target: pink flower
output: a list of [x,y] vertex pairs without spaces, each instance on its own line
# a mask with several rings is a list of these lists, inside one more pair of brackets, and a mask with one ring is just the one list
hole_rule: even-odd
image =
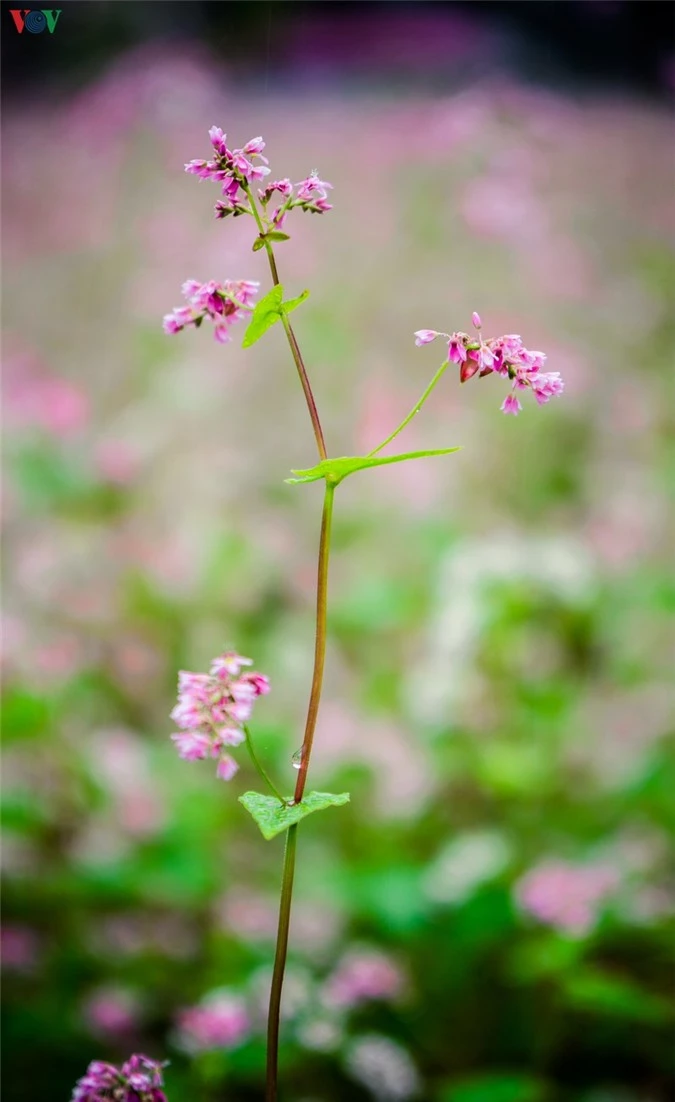
[[216,736],[216,742],[219,747],[226,745],[236,747],[245,741],[245,734],[239,727],[230,727],[226,726],[218,729]]
[[249,666],[253,664],[251,659],[239,655],[234,652],[227,652],[212,661],[209,674],[213,677],[237,677],[244,666]]
[[536,400],[540,405],[548,402],[550,398],[561,394],[564,389],[564,383],[560,376],[560,372],[549,372],[547,373],[538,373],[531,378],[531,386]]
[[177,747],[179,755],[183,760],[200,760],[210,757],[219,758],[215,773],[219,779],[230,780],[239,768],[233,758],[223,750],[225,746],[236,746],[245,741],[246,736],[242,726],[251,716],[256,698],[270,691],[269,678],[258,672],[243,669],[252,661],[231,650],[212,660],[209,675],[180,670],[178,680],[178,700],[170,715],[180,730],[171,736]]
[[281,180],[271,182],[263,189],[258,192],[260,200],[265,204],[269,201],[273,193],[277,192],[286,198],[292,194],[293,186],[289,178],[285,178]]
[[214,334],[216,340],[223,343],[229,339],[229,330],[235,322],[248,316],[259,287],[259,283],[245,280],[219,282],[212,280],[204,283],[191,279],[183,283],[181,290],[190,305],[177,307],[169,314],[165,315],[163,322],[164,331],[169,334],[174,334],[191,325],[199,327],[206,317],[215,323]]
[[467,352],[466,345],[469,339],[468,335],[464,333],[458,332],[450,336],[448,344],[448,357],[450,361],[460,364],[466,361],[467,357]]
[[221,156],[227,156],[228,152],[226,144],[226,136],[223,132],[222,129],[214,125],[209,130],[209,137],[214,148],[217,154]]
[[236,994],[225,989],[212,992],[197,1005],[180,1012],[177,1021],[177,1038],[179,1046],[189,1053],[197,1053],[217,1049],[225,1049],[234,1048],[244,1040],[250,1032],[250,1019],[243,1000]]
[[216,774],[217,778],[226,781],[231,780],[237,772],[239,767],[235,760],[230,755],[222,755],[218,763],[216,770]]
[[306,211],[322,213],[332,209],[332,205],[327,202],[327,189],[332,189],[333,185],[320,179],[316,171],[312,171],[307,177],[295,185],[297,189],[296,196],[291,206],[297,206]]
[[500,408],[504,413],[517,415],[521,411],[522,407],[519,401],[514,394],[509,394],[504,400]]
[[[254,154],[261,154],[263,149],[265,148],[265,144],[261,136],[256,137],[256,138],[249,140],[243,148],[243,152],[249,155]],[[264,163],[267,163],[266,158]]]
[[[201,760],[211,755],[212,747],[212,741],[208,734],[198,731],[182,731],[171,735],[172,740],[177,744],[179,756],[185,760]],[[178,717],[172,713],[174,719],[178,722]]]
[[196,175],[201,179],[207,179],[211,177],[212,173],[212,169],[208,162],[204,160],[193,160],[185,164],[185,173]]
[[482,324],[480,315],[474,311],[472,314],[472,323],[475,328],[479,330],[482,328]]
[[428,329],[422,329],[415,332],[415,343],[418,347],[429,343],[435,340],[440,334],[436,331]]
[[298,189],[296,196],[298,200],[305,201],[311,200],[315,194],[319,197],[323,198],[327,198],[327,189],[332,189],[333,185],[325,181],[320,180],[316,171],[312,171],[309,176],[295,185]]

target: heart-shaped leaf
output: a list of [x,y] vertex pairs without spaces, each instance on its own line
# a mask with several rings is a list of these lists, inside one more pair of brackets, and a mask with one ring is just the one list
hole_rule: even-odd
[[238,798],[256,822],[264,838],[268,841],[308,815],[331,806],[340,806],[346,804],[350,798],[348,793],[334,794],[313,791],[305,794],[300,803],[282,805],[276,798],[250,790]]
[[312,468],[304,470],[293,470],[293,474],[299,477],[286,479],[286,483],[295,484],[315,481],[324,478],[335,486],[349,475],[361,469],[421,458],[451,454],[462,449],[458,446],[451,448],[419,451],[384,457],[380,456],[362,456],[327,459]]
[[271,327],[280,320],[283,314],[288,314],[297,308],[309,295],[309,291],[305,290],[300,296],[282,303],[283,289],[282,285],[275,285],[270,292],[259,301],[252,314],[242,342],[242,347],[247,348],[253,344]]

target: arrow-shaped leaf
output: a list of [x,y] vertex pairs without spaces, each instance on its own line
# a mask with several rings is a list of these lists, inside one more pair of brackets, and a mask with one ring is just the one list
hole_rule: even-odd
[[251,790],[238,798],[256,822],[264,838],[268,841],[308,815],[331,806],[340,806],[346,804],[350,798],[348,793],[334,794],[313,791],[304,795],[300,803],[283,805],[275,798]]
[[274,324],[280,320],[280,309],[284,288],[280,285],[275,285],[257,304],[253,312],[242,343],[243,348],[249,347],[253,344]]
[[283,287],[278,284],[258,302],[252,314],[242,342],[242,347],[247,348],[253,344],[271,327],[280,320],[283,314],[288,314],[297,308],[309,295],[309,291],[305,290],[300,296],[283,303]]
[[445,455],[461,450],[459,446],[453,448],[418,451],[383,457],[379,456],[362,456],[327,459],[312,468],[304,470],[293,470],[293,474],[299,477],[285,479],[287,483],[293,484],[310,482],[325,478],[335,486],[349,475],[361,469],[427,457]]

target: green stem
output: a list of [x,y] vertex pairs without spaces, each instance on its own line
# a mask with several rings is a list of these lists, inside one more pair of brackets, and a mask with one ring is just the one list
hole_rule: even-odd
[[[282,313],[282,322],[304,393],[306,402],[313,428],[318,451],[321,461],[327,458],[326,446],[316,404],[305,366],[296,337],[286,315]],[[246,183],[242,184],[247,196],[260,233],[264,237],[266,231],[250,186]],[[271,242],[265,240],[264,244],[274,285],[279,285],[280,281],[273,249]]]
[[[335,487],[327,481],[325,493],[320,538],[318,569],[314,669],[298,778],[293,802],[298,803],[302,799],[308,771],[322,688],[326,640],[327,589],[333,502]],[[295,859],[297,825],[293,825],[287,832],[274,968],[268,1016],[266,1091],[266,1102],[276,1102],[279,1032],[281,997],[287,950]]]
[[287,832],[284,859],[277,939],[269,1006],[267,1037],[266,1102],[277,1102],[277,1075],[280,1017],[281,999],[287,953],[295,864],[297,836],[297,824],[290,827]]
[[325,659],[327,607],[327,594],[333,503],[335,486],[327,481],[325,491],[320,537],[317,577],[317,589],[314,668],[303,743],[301,753],[301,761],[293,801],[298,804],[302,798],[306,782],[321,696]]
[[243,729],[245,733],[247,748],[253,764],[259,774],[270,790],[285,807],[287,801],[280,793],[259,760],[254,749],[251,733],[248,725],[244,724]]
[[[322,688],[326,641],[327,589],[333,502],[335,486],[326,482],[319,548],[316,617],[314,667],[299,771],[294,797],[296,803],[302,799],[307,777]],[[297,824],[287,831],[276,947],[268,1016],[266,1086],[266,1102],[277,1102],[278,1057],[281,999],[288,944],[297,836]],[[327,459],[327,451],[317,408],[300,349],[288,317],[282,312],[282,322],[303,390],[313,429],[320,459]],[[264,244],[274,285],[279,285],[280,281],[272,243],[265,239]],[[250,186],[243,183],[260,234],[264,238],[265,228]]]
[[398,435],[410,422],[421,409],[449,365],[449,361],[445,361],[436,373],[419,400],[407,416],[391,434],[380,444],[367,455],[371,456],[375,455],[380,451]]

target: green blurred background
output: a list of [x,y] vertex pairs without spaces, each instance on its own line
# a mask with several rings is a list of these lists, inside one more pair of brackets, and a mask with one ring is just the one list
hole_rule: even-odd
[[[246,763],[230,786],[215,781],[210,766],[180,762],[169,739],[177,669],[201,670],[228,644],[251,656],[273,682],[253,721],[260,752],[290,788],[311,675],[314,579],[321,487],[285,485],[290,469],[314,463],[314,440],[283,334],[275,329],[251,350],[216,345],[207,329],[168,339],[160,327],[187,277],[269,279],[246,220],[214,222],[215,189],[183,175],[183,161],[207,155],[209,125],[222,125],[235,146],[263,133],[274,176],[301,179],[313,167],[334,184],[334,210],[320,219],[294,214],[277,259],[289,294],[312,289],[295,322],[333,455],[369,451],[411,407],[440,362],[435,348],[414,348],[414,329],[469,329],[471,310],[480,310],[487,335],[518,331],[567,381],[563,399],[505,419],[496,379],[462,387],[450,373],[402,439],[406,449],[463,445],[455,456],[361,473],[339,488],[336,505],[326,685],[311,776],[316,788],[352,792],[350,807],[315,817],[302,828],[282,1045],[283,1099],[295,1102],[666,1102],[672,1082],[673,644],[672,491],[674,229],[672,127],[665,100],[674,75],[660,4],[90,4],[65,6],[53,37],[17,35],[2,9],[6,71],[3,176],[4,317],[4,1076],[7,1102],[60,1102],[92,1058],[118,1060],[137,1050],[172,1061],[165,1075],[170,1102],[254,1102],[261,1098],[265,998],[273,949],[282,842],[264,844],[235,798],[257,782]],[[185,1027],[192,1007],[221,1034],[215,1048]],[[652,30],[652,52],[636,48],[636,26]]]

